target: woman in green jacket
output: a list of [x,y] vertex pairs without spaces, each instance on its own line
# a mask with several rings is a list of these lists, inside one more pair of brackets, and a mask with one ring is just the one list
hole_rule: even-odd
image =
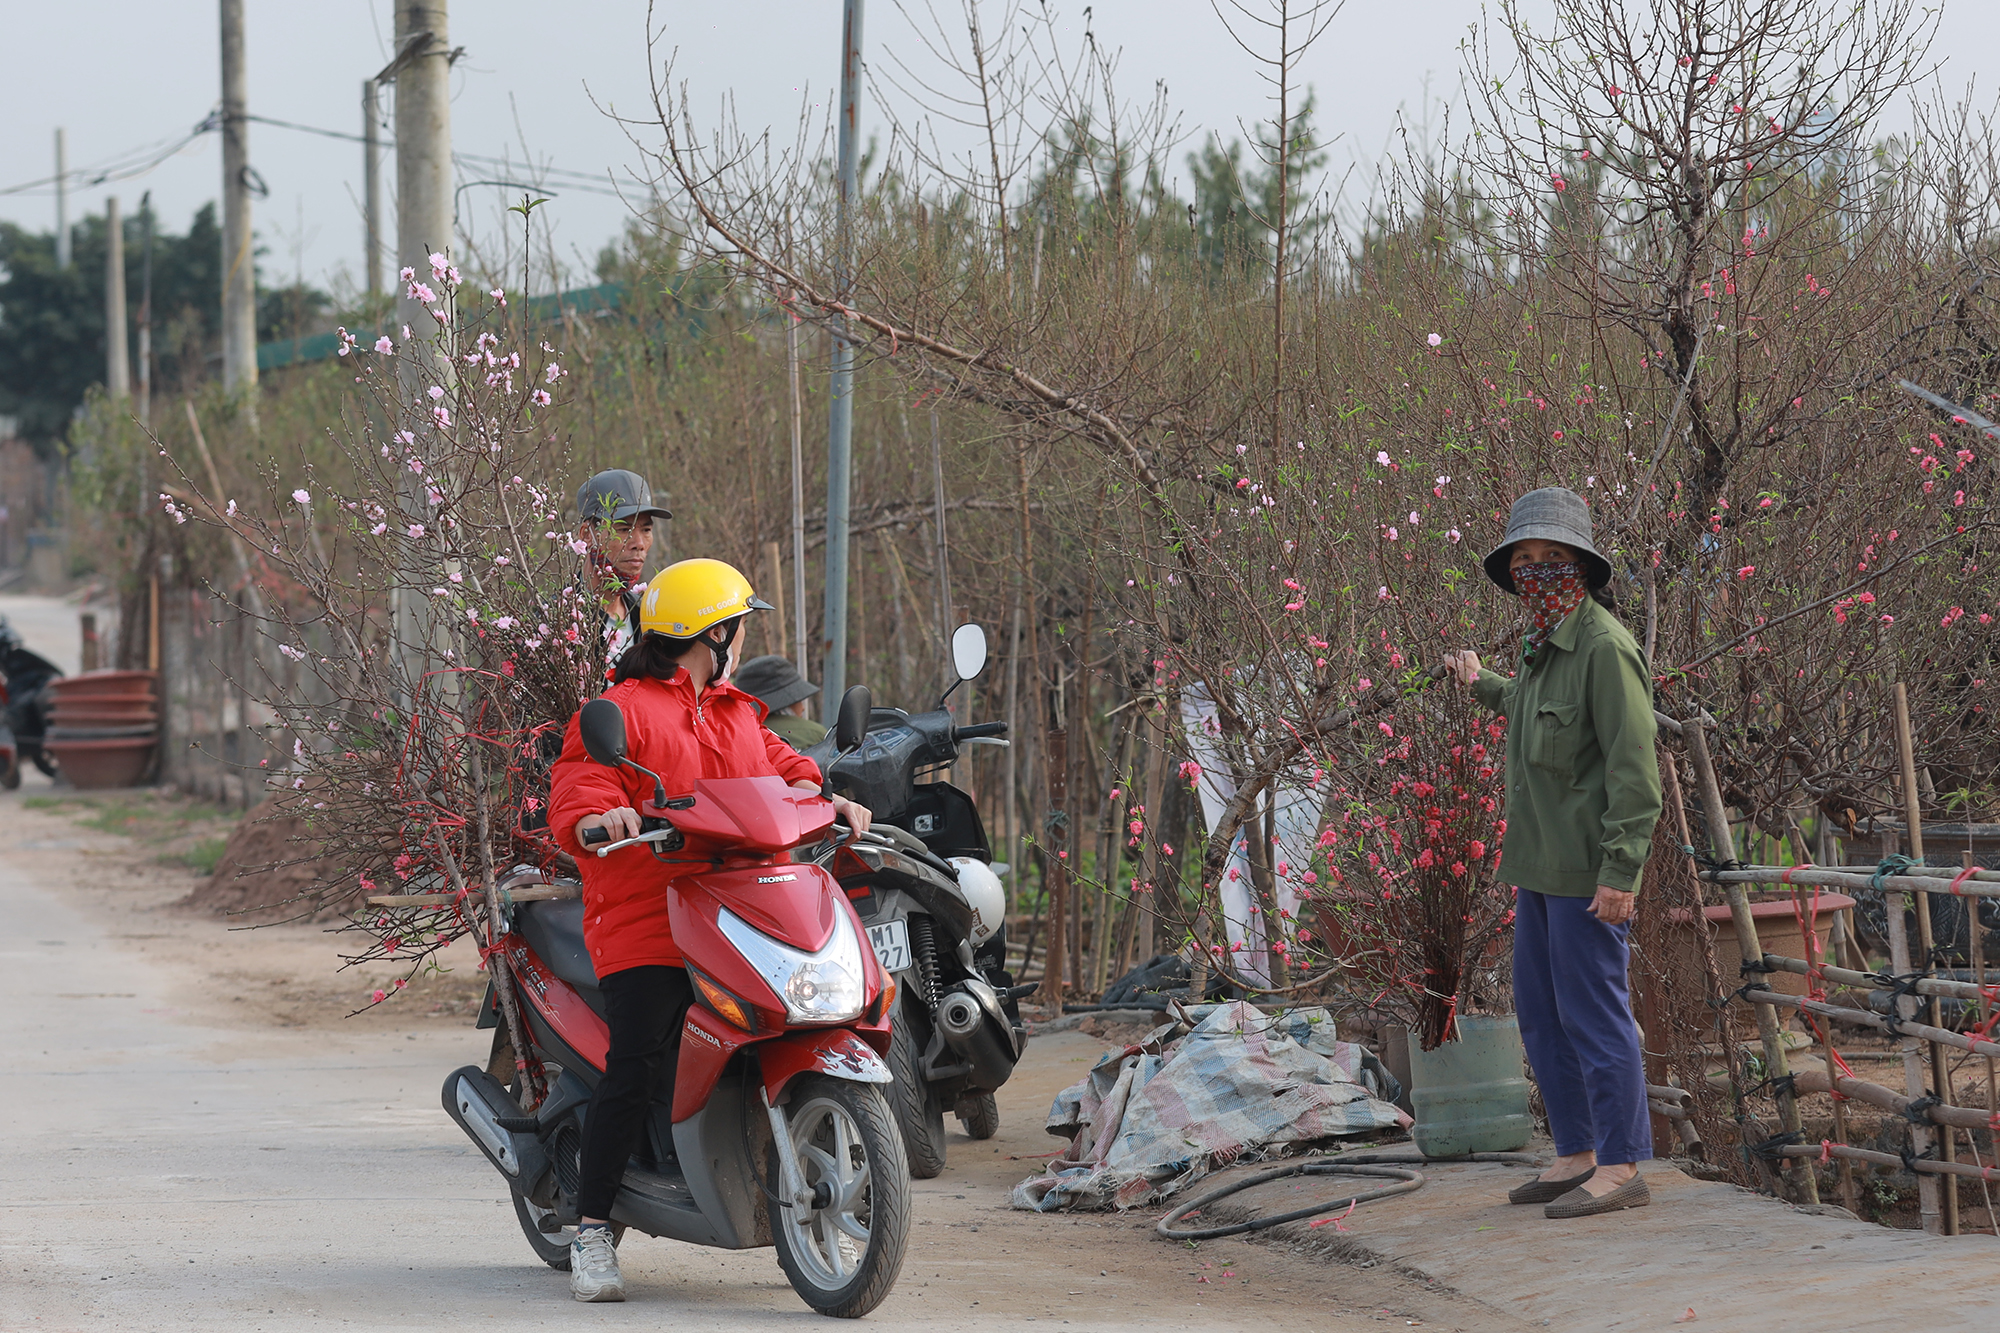
[[1498,875],[1516,887],[1513,984],[1521,1036],[1548,1114],[1558,1158],[1549,1171],[1509,1192],[1511,1203],[1544,1203],[1549,1218],[1576,1217],[1646,1205],[1651,1197],[1636,1163],[1653,1155],[1639,1038],[1627,993],[1627,931],[1661,801],[1649,669],[1630,633],[1609,609],[1610,564],[1594,549],[1588,504],[1572,490],[1548,487],[1522,496],[1513,507],[1505,540],[1483,563],[1493,583],[1522,599],[1531,620],[1518,674],[1501,677],[1468,651],[1448,654],[1445,663],[1482,703],[1508,717],[1506,828]]

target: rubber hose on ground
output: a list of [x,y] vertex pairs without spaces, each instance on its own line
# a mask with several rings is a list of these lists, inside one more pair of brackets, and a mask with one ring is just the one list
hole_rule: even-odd
[[[1178,1240],[1211,1239],[1252,1232],[1323,1213],[1414,1192],[1426,1182],[1422,1173],[1385,1164],[1389,1163],[1498,1162],[1532,1165],[1541,1163],[1534,1155],[1518,1153],[1479,1153],[1447,1158],[1428,1158],[1419,1153],[1363,1152],[1331,1158],[1303,1159],[1240,1179],[1180,1206],[1163,1217],[1155,1227],[1160,1236]],[[1348,1175],[1397,1180],[1394,1185],[1350,1195],[1278,1215],[1208,1228],[1173,1230],[1172,1223],[1223,1198],[1268,1182],[1299,1175]]]

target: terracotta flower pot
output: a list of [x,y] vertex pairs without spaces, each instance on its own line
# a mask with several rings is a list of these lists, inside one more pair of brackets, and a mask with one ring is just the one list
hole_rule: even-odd
[[58,700],[49,712],[52,725],[112,725],[156,721],[159,715],[159,701],[148,695],[88,695],[66,701]]
[[133,737],[69,740],[50,739],[46,745],[56,758],[60,771],[76,789],[96,789],[132,786],[144,776],[150,764],[158,740],[155,734]]
[[[1800,916],[1790,898],[1750,904],[1762,952],[1785,957],[1831,962],[1828,940],[1835,913],[1855,906],[1853,897],[1821,890],[1817,898],[1816,953],[1808,953]],[[1713,937],[1717,969],[1726,987],[1730,988],[1753,975],[1739,971],[1744,960],[1732,912],[1727,903],[1706,907],[1703,914]],[[1685,928],[1690,913],[1683,909],[1670,913],[1669,918],[1684,928],[1672,932],[1674,951],[1687,954],[1678,964],[1690,975],[1700,976],[1702,968],[1693,936]],[[1757,975],[1777,993],[1804,996],[1810,991],[1807,978],[1788,971]],[[1754,1033],[1758,1027],[1755,1007],[1747,1004],[1731,1004],[1732,1019],[1739,1033]],[[1779,1010],[1781,1023],[1790,1015]]]
[[158,672],[136,671],[99,671],[55,678],[49,685],[57,702],[94,695],[142,693],[149,696],[157,695]]

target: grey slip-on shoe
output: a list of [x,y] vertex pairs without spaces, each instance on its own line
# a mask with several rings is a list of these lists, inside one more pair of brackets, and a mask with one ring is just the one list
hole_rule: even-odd
[[1521,1205],[1551,1202],[1579,1187],[1594,1174],[1596,1168],[1592,1167],[1577,1175],[1551,1181],[1535,1178],[1509,1191],[1507,1197],[1510,1204]]
[[1590,1216],[1644,1206],[1650,1203],[1650,1190],[1643,1176],[1636,1176],[1603,1196],[1594,1197],[1579,1187],[1546,1205],[1545,1216],[1552,1219],[1564,1219]]

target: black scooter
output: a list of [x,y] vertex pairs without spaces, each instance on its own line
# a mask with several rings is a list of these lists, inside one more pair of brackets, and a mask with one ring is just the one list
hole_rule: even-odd
[[0,698],[5,706],[0,718],[0,786],[11,790],[20,784],[20,762],[31,762],[43,775],[53,778],[57,771],[53,760],[43,749],[50,703],[49,682],[63,674],[57,666],[26,647],[18,632],[0,615],[0,683],[5,683]]
[[[968,794],[936,776],[970,744],[1006,744],[1004,721],[958,725],[941,698],[938,708],[915,716],[893,708],[873,708],[862,745],[842,754],[828,741],[804,751],[826,771],[831,788],[869,808],[875,817],[869,836],[826,848],[813,858],[833,872],[858,913],[878,959],[899,985],[888,1062],[896,1080],[889,1092],[914,1178],[934,1178],[946,1165],[945,1111],[951,1110],[972,1139],[990,1139],[1000,1126],[995,1091],[1009,1078],[1026,1045],[1017,1002],[1037,986],[1016,986],[1006,968],[1005,893],[978,810]],[[953,635],[954,688],[981,671],[988,653],[981,628],[964,624]]]

